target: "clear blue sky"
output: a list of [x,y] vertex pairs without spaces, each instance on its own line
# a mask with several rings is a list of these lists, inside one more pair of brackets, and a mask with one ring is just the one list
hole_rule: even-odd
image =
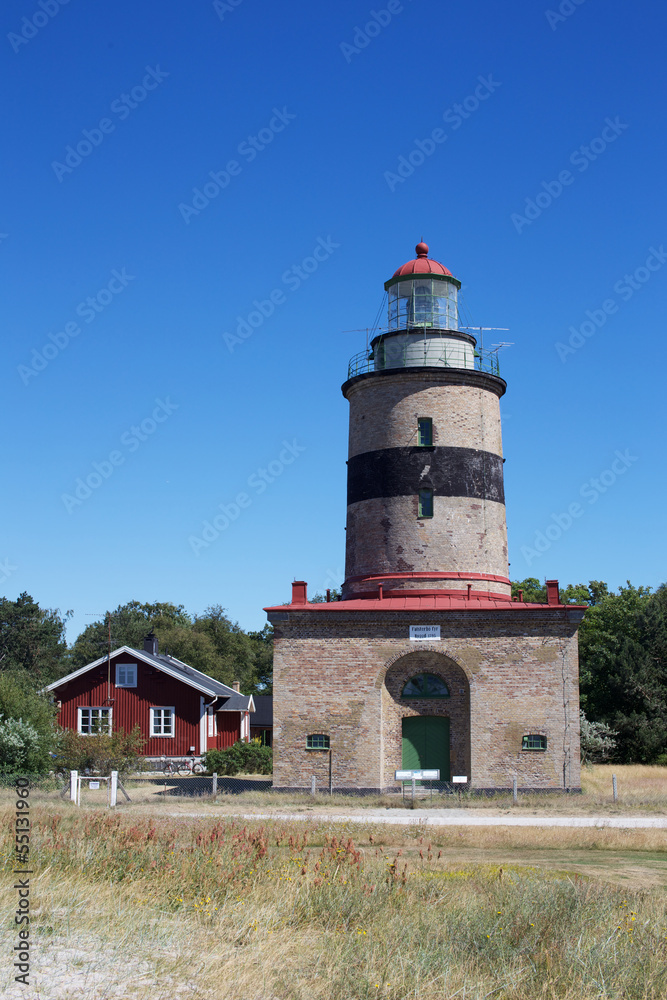
[[[248,0],[221,2],[42,0],[6,0],[0,13],[6,149],[0,246],[4,274],[2,395],[4,399],[2,593],[30,592],[43,606],[74,610],[70,639],[98,613],[130,600],[180,602],[192,613],[218,602],[245,628],[263,627],[262,607],[288,598],[291,579],[307,579],[312,593],[340,581],[344,564],[347,405],[340,392],[349,357],[364,348],[364,334],[344,332],[373,324],[386,281],[422,238],[462,282],[468,322],[511,331],[486,337],[513,343],[500,357],[509,392],[502,401],[511,576],[657,585],[665,579],[665,411],[663,331],[667,284],[665,184],[665,8],[653,0],[589,0],[541,5],[533,0],[387,3]],[[246,506],[205,548],[191,542],[241,492]],[[318,248],[316,269],[293,271]],[[93,476],[89,497],[76,483]],[[567,527],[570,504],[580,512]]]

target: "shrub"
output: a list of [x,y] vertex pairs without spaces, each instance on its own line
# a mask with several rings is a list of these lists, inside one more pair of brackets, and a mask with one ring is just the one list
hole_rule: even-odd
[[49,770],[49,741],[33,725],[20,719],[7,718],[0,714],[0,774],[41,774]]
[[584,764],[602,763],[611,756],[616,746],[617,732],[603,722],[593,722],[587,719],[584,712],[580,709],[581,749],[581,759]]
[[97,771],[104,775],[109,775],[113,769],[123,773],[141,769],[143,761],[141,756],[145,742],[138,725],[128,734],[122,728],[111,734],[101,733],[86,736],[70,730],[62,731],[59,738],[57,764],[67,770],[83,771],[87,769]]
[[272,774],[272,751],[270,747],[263,746],[260,740],[254,739],[249,742],[239,740],[230,747],[224,750],[209,750],[201,757],[208,773],[215,773],[226,776],[233,776],[242,772],[256,774]]

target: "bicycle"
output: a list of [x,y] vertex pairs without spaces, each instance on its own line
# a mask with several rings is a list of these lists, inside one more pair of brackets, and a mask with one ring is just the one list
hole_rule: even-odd
[[177,766],[176,762],[169,760],[163,757],[158,761],[157,759],[154,763],[154,770],[162,773],[166,775],[175,775],[177,772]]
[[205,767],[193,756],[191,757],[177,762],[177,767],[179,775],[186,775],[201,774],[205,773]]

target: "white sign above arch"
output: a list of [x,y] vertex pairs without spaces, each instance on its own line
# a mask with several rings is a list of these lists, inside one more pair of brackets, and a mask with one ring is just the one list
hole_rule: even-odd
[[440,625],[411,625],[409,628],[409,637],[411,641],[441,641],[441,629]]

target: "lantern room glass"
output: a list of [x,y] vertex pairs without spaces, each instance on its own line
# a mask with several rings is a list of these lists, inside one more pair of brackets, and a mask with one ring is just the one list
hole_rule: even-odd
[[388,331],[416,329],[458,330],[457,286],[452,282],[422,276],[397,282],[388,289]]

